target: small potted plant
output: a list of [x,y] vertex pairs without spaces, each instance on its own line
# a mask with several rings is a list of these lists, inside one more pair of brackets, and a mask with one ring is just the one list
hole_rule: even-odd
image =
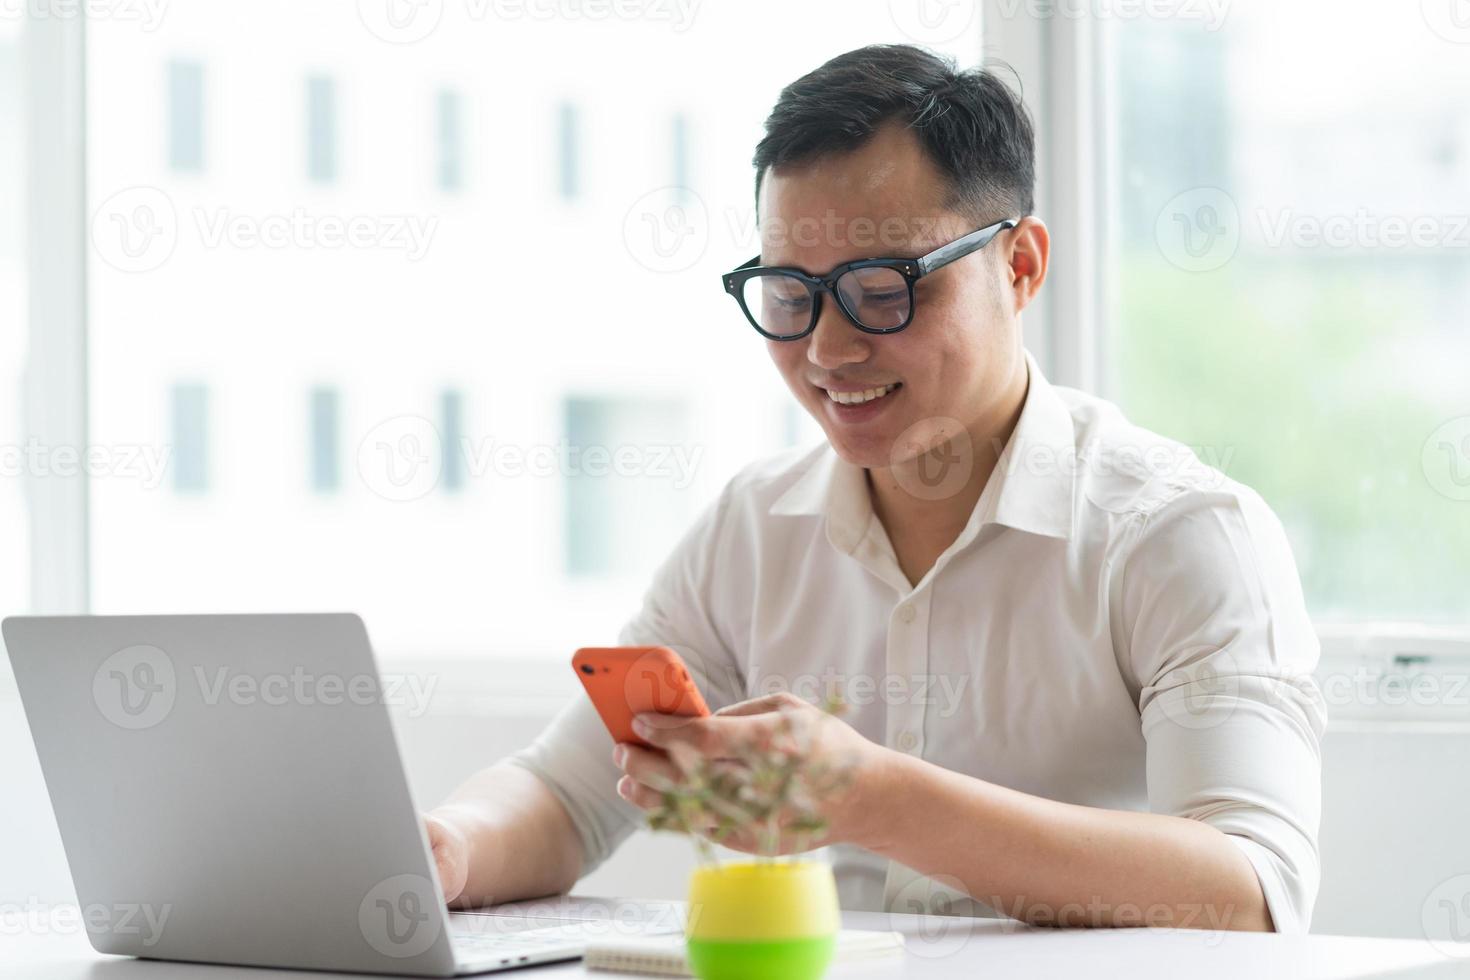
[[[693,974],[703,980],[751,980],[778,977],[788,980],[816,980],[824,974],[832,958],[840,923],[836,888],[830,867],[823,861],[794,857],[818,845],[828,829],[819,805],[849,783],[848,767],[816,760],[810,751],[818,726],[796,724],[790,711],[784,711],[772,737],[739,747],[734,758],[714,762],[675,748],[674,760],[682,775],[678,782],[661,784],[662,804],[648,816],[651,828],[685,833],[694,840],[700,861],[691,878],[686,927],[687,957]],[[751,860],[720,862],[713,845],[738,839],[755,854]],[[824,710],[834,715],[842,706],[830,701]]]

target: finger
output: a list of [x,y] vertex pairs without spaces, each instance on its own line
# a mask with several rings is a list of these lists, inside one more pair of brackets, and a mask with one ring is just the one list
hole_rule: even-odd
[[768,712],[761,714],[678,719],[676,724],[665,720],[674,716],[660,715],[640,715],[635,718],[634,730],[654,746],[667,752],[679,762],[693,754],[708,760],[738,760],[743,750],[750,746],[767,744],[783,723],[786,716],[782,713]]
[[633,722],[634,731],[643,739],[658,748],[667,749],[676,744],[688,745],[704,755],[711,755],[721,747],[723,743],[713,719],[708,717],[701,718],[654,713],[645,713],[635,716]]
[[703,717],[652,712],[636,714],[633,720],[633,729],[642,737],[652,742],[658,736],[668,732],[676,732],[691,728],[697,728],[707,721],[708,717]]
[[464,875],[456,862],[446,853],[441,849],[435,849],[434,854],[439,879],[445,902],[451,902],[458,898],[464,887]]
[[[455,848],[447,836],[431,828],[432,855],[446,903],[451,902],[458,898],[463,891],[467,882],[468,868],[457,857]],[[434,829],[434,824],[430,822],[430,827]]]
[[728,705],[718,710],[714,715],[723,717],[762,714],[777,711],[783,708],[806,705],[805,701],[788,692],[778,692]]
[[652,745],[668,753],[681,768],[688,771],[691,758],[712,761],[739,759],[742,746],[766,741],[769,731],[774,729],[777,715],[745,717],[707,717],[691,719],[679,719],[675,724],[658,721],[672,716],[662,715],[639,715],[649,721],[641,728],[635,719],[634,729]]
[[622,775],[617,784],[617,792],[623,798],[643,810],[650,811],[657,809],[662,805],[663,797],[661,793],[651,787],[638,782],[628,775]]
[[624,773],[630,776],[637,782],[656,788],[675,785],[681,777],[680,770],[665,752],[646,748],[622,742],[614,750],[614,761]]

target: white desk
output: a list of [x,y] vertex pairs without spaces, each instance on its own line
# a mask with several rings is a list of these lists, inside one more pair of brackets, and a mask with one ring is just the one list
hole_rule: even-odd
[[[1066,978],[1137,980],[1224,980],[1301,980],[1387,976],[1412,977],[1470,977],[1470,943],[1456,947],[1424,941],[1315,936],[1284,936],[1185,930],[1065,930],[1030,928],[1008,921],[846,912],[843,924],[852,928],[897,930],[906,936],[907,953],[891,960],[833,968],[833,978]],[[325,977],[331,974],[178,964],[105,956],[93,952],[83,933],[15,933],[9,927],[0,936],[0,977],[17,980],[278,980]],[[613,921],[614,900],[576,897],[497,907],[484,914],[509,913],[553,914]],[[579,961],[488,975],[539,980],[594,976],[612,980],[625,974],[586,971]],[[670,903],[642,903],[647,907],[669,907]]]

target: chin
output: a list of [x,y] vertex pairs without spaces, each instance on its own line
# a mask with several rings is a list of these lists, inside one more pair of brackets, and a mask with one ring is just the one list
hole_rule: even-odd
[[[804,406],[820,425],[828,442],[840,458],[851,465],[869,469],[886,469],[894,464],[893,457],[899,438],[911,424],[912,406],[901,402],[892,404],[888,411],[875,418],[845,422],[835,416],[824,395],[819,401],[804,401]],[[898,398],[895,394],[886,398]]]
[[839,457],[849,464],[867,469],[877,469],[886,468],[892,464],[891,458],[893,439],[874,435],[856,439],[845,433],[835,435],[826,430],[827,440]]

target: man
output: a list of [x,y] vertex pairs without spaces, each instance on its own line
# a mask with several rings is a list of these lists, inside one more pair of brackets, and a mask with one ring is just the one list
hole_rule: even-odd
[[[1196,462],[1181,446],[1132,426],[1107,402],[1048,384],[1022,346],[1021,313],[1044,286],[1049,234],[1032,212],[1033,131],[1018,98],[991,73],[955,69],[917,47],[867,47],[834,59],[783,90],[755,156],[762,255],[723,280],[797,399],[823,426],[829,445],[753,465],[736,477],[665,562],[621,643],[672,646],[686,659],[716,716],[686,723],[648,715],[644,731],[658,750],[612,744],[589,703],[578,700],[528,750],[475,776],[427,819],[447,899],[466,906],[566,891],[634,829],[675,769],[667,749],[680,742],[707,759],[772,728],[781,708],[820,730],[816,750],[852,764],[852,784],[824,807],[844,907],[958,909],[1047,923],[1306,930],[1317,889],[1321,703],[1309,678],[1318,652],[1284,531],[1258,495]],[[852,710],[833,720],[788,691],[841,694]]]

